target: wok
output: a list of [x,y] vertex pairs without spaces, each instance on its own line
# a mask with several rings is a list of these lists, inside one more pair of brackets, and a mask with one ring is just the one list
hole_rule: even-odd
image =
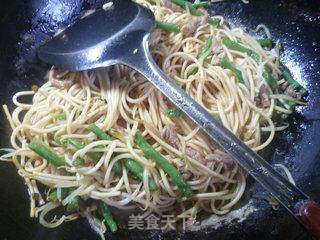
[[[312,1],[292,0],[283,1],[279,0],[251,0],[250,4],[246,5],[239,1],[228,1],[213,5],[212,9],[217,13],[225,16],[238,26],[242,26],[252,29],[260,23],[265,23],[270,29],[274,37],[284,43],[285,48],[282,54],[282,60],[290,69],[296,78],[304,84],[309,92],[307,107],[300,107],[290,120],[291,124],[290,128],[279,134],[270,146],[260,153],[272,163],[283,163],[289,168],[297,184],[301,188],[315,200],[320,201],[320,72],[320,2],[316,0]],[[38,61],[35,53],[36,47],[45,41],[56,31],[68,25],[87,9],[101,6],[104,1],[100,0],[10,0],[1,1],[0,14],[0,98],[1,104],[7,103],[12,110],[11,96],[17,91],[30,89],[33,84],[40,85],[44,82],[43,78],[49,66]],[[221,222],[212,226],[204,226],[201,230],[189,232],[134,231],[130,230],[122,230],[115,234],[106,237],[110,239],[188,239],[194,238],[213,239],[309,239],[304,230],[283,208],[274,211],[268,203],[260,198],[264,193],[260,186],[249,177],[246,193],[237,209],[221,220],[216,217],[212,220]],[[37,220],[29,218],[29,197],[22,179],[17,174],[14,165],[1,163],[0,168],[0,239],[22,239],[98,239],[84,219],[64,224],[56,229],[47,229],[41,226]],[[9,147],[10,126],[1,112],[0,141],[0,147]]]

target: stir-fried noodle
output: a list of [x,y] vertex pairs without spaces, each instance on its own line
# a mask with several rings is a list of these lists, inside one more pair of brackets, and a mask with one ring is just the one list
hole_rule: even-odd
[[[46,214],[61,206],[67,206],[76,199],[81,202],[76,209],[85,212],[85,217],[97,208],[81,208],[81,203],[100,200],[112,207],[124,210],[140,210],[159,214],[174,213],[177,218],[194,217],[201,211],[217,214],[225,214],[238,202],[245,190],[246,182],[244,174],[237,164],[177,109],[144,77],[137,72],[124,66],[118,65],[112,67],[80,72],[70,72],[52,68],[48,74],[48,81],[36,91],[23,91],[15,94],[12,99],[16,107],[11,114],[5,105],[4,109],[12,129],[11,141],[12,149],[4,149],[7,153],[0,158],[4,161],[12,161],[27,184],[30,194],[31,205],[30,216],[39,217],[42,225],[53,228],[68,220],[76,219],[79,215],[76,210],[51,221],[44,220]],[[159,28],[153,33],[150,49],[159,66],[214,117],[255,151],[261,150],[270,144],[276,132],[284,129],[289,125],[275,118],[291,114],[293,105],[301,102],[301,95],[287,80],[279,61],[279,44],[267,45],[246,33],[242,28],[230,28],[222,16],[211,16],[202,8],[197,9],[199,16],[193,15],[190,8],[185,9],[167,0],[159,1],[140,0],[139,2],[154,12]],[[147,141],[161,157],[161,161],[177,170],[172,174],[147,152],[143,140]],[[33,149],[43,146],[56,155],[52,158],[43,156]],[[34,96],[31,104],[19,102],[19,97],[28,95]],[[93,127],[108,134],[106,138],[95,133]],[[270,33],[265,26],[261,26],[269,37]],[[134,171],[130,167],[138,165],[138,171]],[[97,228],[104,232],[105,228],[99,224]]]

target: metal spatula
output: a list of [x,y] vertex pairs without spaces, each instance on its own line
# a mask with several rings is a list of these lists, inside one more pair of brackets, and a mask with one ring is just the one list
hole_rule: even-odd
[[178,107],[185,113],[217,143],[228,153],[254,178],[269,192],[318,239],[320,239],[320,209],[318,205],[300,190],[284,178],[268,163],[253,151],[216,120],[201,106],[195,101],[171,79],[160,70],[149,53],[149,38],[155,24],[154,16],[151,11],[130,1],[122,0],[117,0],[110,4],[104,5],[105,7],[80,20],[56,36],[39,48],[38,55],[44,61],[60,68],[77,71],[119,64],[127,65],[141,73]]

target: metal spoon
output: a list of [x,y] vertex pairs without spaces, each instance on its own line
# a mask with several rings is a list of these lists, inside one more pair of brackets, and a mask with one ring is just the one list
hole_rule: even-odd
[[178,107],[184,112],[216,142],[228,153],[256,180],[269,192],[301,223],[318,239],[320,239],[320,207],[305,194],[274,170],[271,165],[253,151],[216,120],[201,106],[196,102],[171,79],[160,70],[152,58],[149,51],[149,44],[150,34],[154,28],[155,22],[152,12],[142,6],[126,0],[115,0],[112,5],[104,5],[104,8],[80,20],[56,36],[39,48],[38,55],[42,60],[60,68],[77,71],[119,64],[127,65],[141,73]]

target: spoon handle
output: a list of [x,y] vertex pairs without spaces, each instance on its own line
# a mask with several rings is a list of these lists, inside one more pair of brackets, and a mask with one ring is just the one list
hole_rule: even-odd
[[[149,36],[147,35],[143,40],[141,48],[136,50],[132,53],[128,53],[122,60],[123,63],[135,69],[141,73],[151,82],[169,99],[186,114],[214,140],[218,144],[228,153],[256,180],[270,193],[302,224],[309,229],[319,229],[312,222],[317,219],[313,214],[309,214],[309,212],[316,212],[319,207],[315,207],[315,202],[311,205],[302,205],[309,197],[283,177],[267,162],[240,140],[232,133],[216,120],[200,105],[195,101],[178,85],[164,73],[161,70],[154,61],[149,51]],[[299,206],[304,206],[301,211],[299,211]],[[314,232],[319,234],[319,231]]]

